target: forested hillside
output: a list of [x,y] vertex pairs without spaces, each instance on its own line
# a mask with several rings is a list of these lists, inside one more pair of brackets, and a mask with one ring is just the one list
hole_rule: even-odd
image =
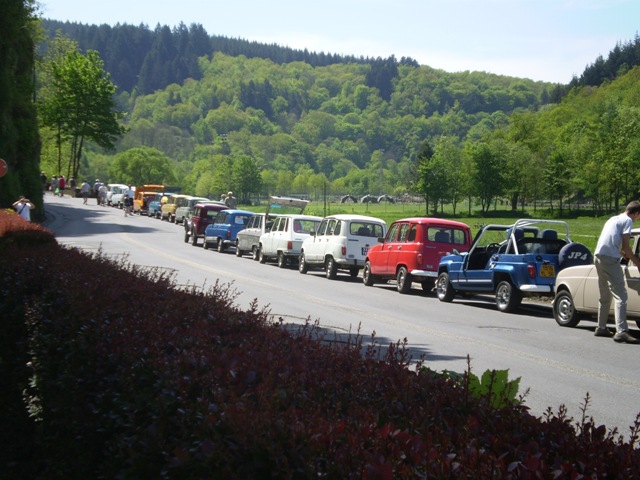
[[[119,106],[129,112],[125,120],[128,131],[111,155],[89,148],[83,173],[116,181],[172,181],[189,193],[213,197],[231,188],[246,199],[257,194],[317,194],[327,189],[331,194],[421,194],[434,208],[472,198],[485,212],[496,198],[510,199],[514,209],[520,204],[554,200],[561,210],[566,202],[585,201],[598,207],[614,205],[637,191],[635,172],[614,170],[613,165],[635,158],[634,122],[624,123],[623,118],[636,118],[637,70],[620,66],[616,75],[597,88],[575,86],[561,99],[567,87],[481,72],[451,73],[416,64],[412,60],[347,58],[326,56],[224,38],[228,53],[223,53],[201,27],[157,28],[152,32],[143,26],[89,27],[76,25],[79,45],[94,45],[100,37],[111,59],[107,71],[119,63],[130,65],[134,60],[132,56],[114,57],[116,39],[131,51],[138,50],[134,45],[157,45],[139,49],[140,78],[162,79],[149,95],[135,87],[130,91],[120,86]],[[170,179],[154,177],[152,165],[139,164],[162,157],[176,172]],[[171,84],[161,69],[175,73],[180,65],[186,69]],[[286,54],[309,55],[308,61],[286,61]],[[613,169],[606,178],[595,172],[611,163]],[[49,159],[54,153],[50,146],[42,155]],[[636,42],[615,49],[626,52]],[[613,143],[610,133],[614,131],[619,138]]]

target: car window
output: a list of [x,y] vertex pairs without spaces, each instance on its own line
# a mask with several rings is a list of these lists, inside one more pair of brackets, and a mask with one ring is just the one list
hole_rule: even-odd
[[236,215],[234,219],[234,223],[237,225],[244,225],[248,224],[249,219],[250,221],[251,216],[247,215]]
[[296,219],[294,226],[294,231],[297,233],[306,233],[308,234],[314,231],[316,231],[320,223],[320,221],[308,219]]
[[456,228],[436,227],[430,227],[427,234],[428,240],[433,242],[451,244],[462,245],[466,244],[466,235],[464,230]]
[[218,211],[214,210],[208,210],[207,213],[207,217],[216,217],[218,213]]
[[333,220],[330,220],[328,226],[327,235],[338,235],[340,229],[339,225],[339,221],[335,219],[331,219]]
[[325,219],[321,222],[319,227],[317,233],[318,236],[323,235],[325,234],[329,221]]
[[410,229],[410,225],[408,224],[402,224],[399,231],[398,240],[400,242],[406,242],[408,238],[408,234]]
[[414,225],[411,226],[407,235],[407,241],[410,242],[414,242],[416,241],[417,233],[418,226],[414,224]]
[[389,242],[393,242],[396,240],[398,232],[400,228],[400,224],[393,224],[387,233],[387,235],[385,241]]

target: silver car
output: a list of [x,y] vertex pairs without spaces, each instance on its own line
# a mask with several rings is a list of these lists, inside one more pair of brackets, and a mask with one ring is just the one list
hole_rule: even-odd
[[[597,316],[599,297],[598,278],[596,269],[594,264],[585,265],[566,268],[559,273],[556,280],[556,287],[553,305],[553,312],[555,320],[560,326],[575,327],[583,319],[591,317],[594,321]],[[627,314],[628,319],[633,319],[640,329],[640,273],[638,268],[630,262],[623,260],[620,266],[624,273],[625,281],[628,293]],[[630,242],[632,249],[637,256],[640,252],[640,228],[632,230]],[[612,303],[610,315],[613,315],[614,301]]]

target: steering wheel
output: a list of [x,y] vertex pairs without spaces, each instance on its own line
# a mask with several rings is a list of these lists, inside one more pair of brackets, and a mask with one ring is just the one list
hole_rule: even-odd
[[501,244],[499,243],[493,242],[495,243],[489,243],[491,244],[487,245],[486,250],[494,249],[497,250],[500,248]]

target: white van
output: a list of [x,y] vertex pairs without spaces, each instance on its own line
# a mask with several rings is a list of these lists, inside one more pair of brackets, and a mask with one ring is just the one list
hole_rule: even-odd
[[363,215],[335,214],[323,219],[317,231],[304,241],[302,245],[298,265],[300,273],[305,274],[311,268],[325,269],[325,276],[329,279],[335,279],[338,270],[347,270],[352,277],[357,277],[359,271],[364,265],[369,247],[378,244],[378,238],[385,237],[387,230],[386,222],[378,218]]

